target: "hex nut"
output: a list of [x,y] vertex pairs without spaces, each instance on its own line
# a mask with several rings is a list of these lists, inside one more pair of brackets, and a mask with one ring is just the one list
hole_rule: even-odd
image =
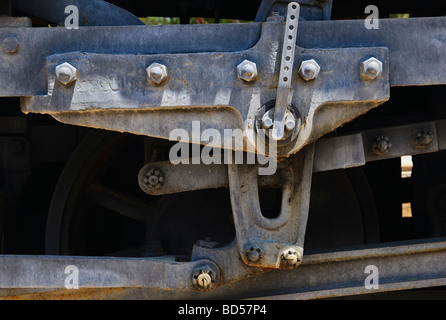
[[152,63],[146,70],[149,81],[157,85],[161,85],[165,83],[168,79],[167,67],[165,65],[157,63]]
[[263,115],[262,120],[262,125],[264,129],[271,129],[273,126],[274,120],[273,120],[271,112],[267,112]]
[[296,267],[301,264],[302,258],[302,257],[300,253],[293,248],[289,248],[285,250],[284,250],[281,255],[282,259],[282,263],[284,267],[292,268]]
[[373,80],[379,76],[382,72],[382,62],[377,59],[373,57],[362,62],[361,67],[361,73],[364,79],[369,80]]
[[258,75],[257,67],[255,63],[251,61],[247,60],[242,61],[237,67],[237,72],[239,79],[248,82],[255,80]]
[[386,154],[391,149],[392,145],[389,138],[385,136],[379,136],[377,137],[376,137],[372,144],[372,151],[377,155],[381,156]]
[[259,262],[262,258],[263,257],[261,249],[257,247],[250,246],[245,249],[245,255],[249,261],[255,263]]
[[58,81],[65,85],[67,85],[77,80],[78,72],[78,70],[72,65],[68,63],[62,63],[56,67],[55,74],[56,72],[56,77]]
[[162,185],[164,181],[164,176],[159,168],[151,168],[147,173],[143,181],[148,189],[152,190],[156,190],[160,188]]
[[320,70],[320,66],[318,64],[313,58],[309,60],[302,61],[302,62],[299,68],[299,73],[304,80],[309,81],[316,79],[319,74]]
[[423,130],[421,131],[416,133],[416,135],[414,137],[413,142],[416,148],[421,149],[427,148],[432,144],[433,140],[433,135],[432,131],[428,130]]
[[218,285],[219,281],[219,271],[217,267],[209,263],[194,267],[192,278],[192,284],[197,290],[202,291],[209,291],[213,289]]

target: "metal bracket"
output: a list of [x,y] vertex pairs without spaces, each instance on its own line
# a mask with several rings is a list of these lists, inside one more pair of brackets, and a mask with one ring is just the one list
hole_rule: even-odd
[[291,84],[296,44],[296,40],[300,7],[298,3],[292,1],[288,6],[283,42],[282,53],[279,77],[274,114],[274,121],[273,130],[271,137],[275,140],[280,140],[284,137],[286,110],[287,112],[287,107],[292,98],[292,91]]
[[[211,46],[212,51],[200,41],[197,32],[211,33],[200,28],[188,31],[204,47],[192,52],[192,48],[181,47],[186,53],[178,53],[179,49],[171,48],[166,41],[184,29],[173,26],[161,29],[143,27],[140,31],[148,34],[145,40],[158,31],[160,43],[152,45],[150,55],[127,49],[123,54],[90,52],[88,48],[80,52],[71,52],[46,56],[47,95],[28,95],[22,99],[21,109],[25,112],[49,113],[60,122],[169,139],[173,130],[180,129],[188,134],[181,141],[222,148],[222,143],[201,141],[201,134],[207,129],[216,129],[223,137],[226,130],[239,130],[247,138],[228,148],[265,155],[270,154],[269,135],[265,143],[258,143],[258,138],[262,136],[261,116],[260,111],[266,106],[274,107],[277,95],[282,89],[278,87],[280,49],[283,42],[283,32],[285,24],[271,21],[263,24],[259,35],[256,25],[242,26],[234,25],[222,26],[214,30],[213,39],[220,35],[223,44],[227,34],[236,34],[230,49],[224,49],[222,45]],[[285,98],[286,109],[297,119],[278,144],[277,157],[287,156],[296,152],[328,132],[381,104],[389,98],[389,61],[388,50],[382,47],[306,49],[294,45],[296,52],[295,64],[302,66],[292,68],[293,87],[298,88],[299,95],[287,90],[292,103]],[[382,63],[382,73],[373,80],[365,80],[361,73],[361,63],[373,57]],[[73,81],[67,82],[58,76],[57,70],[66,63],[73,66]],[[320,75],[311,81],[304,78],[310,68],[301,68],[306,64],[311,65],[312,59],[320,65]],[[86,27],[76,31],[74,42],[83,40]],[[47,29],[51,37],[37,34],[32,29],[32,38],[41,36],[48,41],[57,35]],[[199,121],[202,125],[198,134],[194,135],[193,121]],[[11,55],[5,59],[16,60],[24,54],[22,48],[17,54]],[[249,29],[259,37],[238,35]],[[162,81],[155,80],[161,70]],[[13,84],[7,82],[2,90]]]
[[303,245],[309,208],[310,192],[311,186],[314,144],[311,144],[285,161],[279,162],[278,167],[282,177],[282,200],[279,214],[273,218],[267,218],[262,214],[258,190],[258,165],[228,165],[228,171],[230,194],[235,226],[238,249],[244,262],[249,265],[267,268],[296,268],[302,260],[303,252]]

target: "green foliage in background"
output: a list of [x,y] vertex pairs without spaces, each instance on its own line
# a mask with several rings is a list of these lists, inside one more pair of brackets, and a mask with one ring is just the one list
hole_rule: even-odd
[[[139,18],[147,25],[165,25],[180,24],[180,18],[178,17],[146,17],[144,18]],[[190,24],[211,24],[215,23],[215,19],[213,18],[198,18],[193,17],[195,18],[190,18]],[[220,23],[244,23],[253,22],[251,21],[240,20],[226,19],[221,19],[217,22]]]
[[408,18],[411,16],[408,14],[401,13],[397,14],[389,14],[389,18]]

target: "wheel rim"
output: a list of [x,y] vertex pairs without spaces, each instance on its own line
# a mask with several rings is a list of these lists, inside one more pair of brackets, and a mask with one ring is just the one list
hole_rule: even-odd
[[[137,180],[139,169],[144,165],[144,137],[93,130],[79,146],[64,169],[54,193],[48,216],[46,232],[46,253],[51,254],[83,255],[140,256],[151,256],[165,254],[190,255],[193,243],[208,236],[223,245],[233,240],[234,234],[231,218],[232,214],[228,193],[226,189],[206,190],[154,197],[146,194],[140,190]],[[100,218],[108,220],[103,227]]]

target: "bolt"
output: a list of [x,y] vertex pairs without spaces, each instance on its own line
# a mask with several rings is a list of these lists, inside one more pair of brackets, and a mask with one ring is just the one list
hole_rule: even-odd
[[56,73],[56,77],[58,81],[65,85],[67,85],[77,80],[77,76],[78,72],[76,68],[70,64],[68,63],[64,63],[57,66],[55,71]]
[[433,136],[432,131],[428,130],[422,130],[416,134],[413,140],[413,142],[416,147],[417,148],[421,149],[429,147],[432,144],[433,140]]
[[373,57],[362,62],[361,67],[361,73],[364,79],[368,80],[372,80],[378,77],[382,72],[382,62],[377,59]]
[[285,120],[285,126],[286,130],[291,131],[296,127],[296,122],[294,116],[290,113],[288,113]]
[[211,290],[216,287],[219,281],[219,270],[215,265],[208,263],[195,267],[193,271],[192,283],[198,290],[203,291],[207,291]]
[[200,287],[206,289],[210,286],[212,280],[210,275],[207,273],[203,273],[199,275],[197,279],[198,285]]
[[282,261],[285,266],[290,267],[295,267],[299,265],[302,259],[301,254],[298,252],[293,248],[291,248],[284,250],[282,253]]
[[273,127],[273,122],[272,113],[269,111],[265,113],[262,118],[262,124],[264,129],[269,129]]
[[255,63],[248,60],[245,60],[237,66],[237,71],[239,79],[249,82],[253,81],[257,76],[257,68]]
[[299,73],[302,77],[304,80],[308,81],[316,79],[320,71],[320,67],[317,62],[313,59],[309,60],[302,61],[302,62],[299,69]]
[[163,75],[163,71],[161,67],[155,66],[150,71],[150,75],[153,79],[157,80],[161,79]]
[[379,155],[383,155],[387,153],[391,148],[392,146],[390,141],[388,137],[384,136],[378,136],[372,144],[372,150],[375,154]]
[[159,189],[162,185],[164,181],[164,177],[160,169],[155,168],[151,168],[147,173],[145,179],[144,177],[144,182],[149,189],[154,190]]
[[146,70],[148,78],[151,82],[155,84],[160,85],[164,84],[168,79],[168,75],[166,66],[158,63],[152,63]]
[[2,48],[5,52],[10,54],[15,53],[18,51],[20,45],[18,39],[14,37],[8,37],[4,39],[2,44]]
[[246,250],[245,251],[246,256],[250,262],[257,262],[262,258],[261,249],[257,247],[250,247]]

